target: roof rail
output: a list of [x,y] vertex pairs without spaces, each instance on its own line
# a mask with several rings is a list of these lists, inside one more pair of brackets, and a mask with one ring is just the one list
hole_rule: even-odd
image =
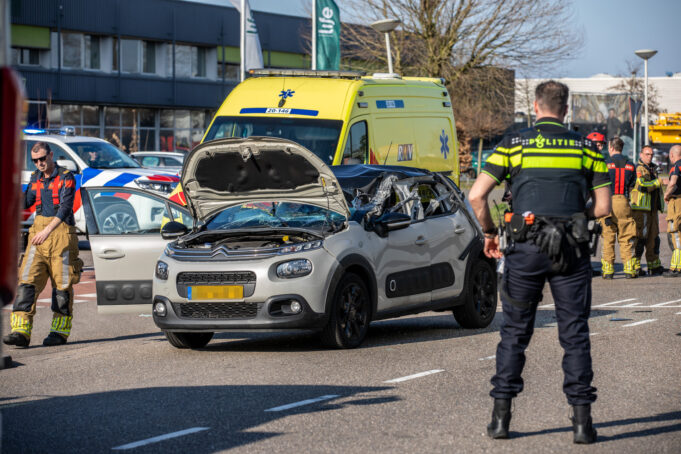
[[300,77],[322,77],[331,78],[354,79],[358,79],[365,75],[365,72],[357,71],[343,71],[321,70],[293,69],[251,69],[248,73],[252,76],[277,76]]

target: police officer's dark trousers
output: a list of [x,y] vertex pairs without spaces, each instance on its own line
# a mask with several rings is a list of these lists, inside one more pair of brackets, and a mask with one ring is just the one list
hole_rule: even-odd
[[490,396],[500,399],[511,399],[523,390],[522,372],[525,362],[525,352],[533,333],[538,302],[541,300],[544,283],[548,280],[555,303],[555,312],[558,325],[559,341],[564,350],[562,365],[564,373],[563,389],[569,404],[574,405],[590,404],[596,400],[596,388],[591,386],[593,376],[588,323],[591,304],[591,279],[592,273],[589,255],[586,251],[566,273],[557,274],[551,273],[551,262],[545,254],[541,254],[536,246],[530,243],[516,243],[506,255],[503,282],[510,297],[515,300],[532,303],[526,309],[512,304],[502,293],[502,303],[504,318],[501,330],[501,340],[497,347],[496,362],[496,374],[491,380],[493,387]]

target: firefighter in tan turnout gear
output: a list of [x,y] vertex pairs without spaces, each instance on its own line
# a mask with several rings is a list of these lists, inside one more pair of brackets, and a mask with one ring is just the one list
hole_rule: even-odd
[[631,204],[637,229],[637,242],[635,250],[637,274],[641,274],[641,259],[645,248],[647,266],[649,275],[663,275],[664,269],[659,258],[659,249],[660,245],[658,212],[664,209],[664,203],[661,190],[661,182],[658,176],[655,164],[652,163],[653,151],[651,146],[644,146],[641,151],[640,158],[636,167],[637,177],[636,184],[631,194]]
[[11,318],[11,333],[2,339],[5,344],[25,347],[29,345],[37,301],[49,278],[52,285],[52,305],[53,317],[50,332],[43,342],[45,346],[65,344],[71,330],[73,309],[73,285],[79,281],[83,262],[78,257],[78,244],[72,207],[75,194],[75,181],[73,176],[68,170],[55,165],[49,143],[37,142],[31,150],[31,157],[37,168],[33,174],[25,192],[25,208],[36,205],[36,213],[35,220],[29,231],[28,243],[19,272],[19,284]]
[[681,145],[674,145],[670,150],[669,157],[671,165],[669,183],[664,194],[664,199],[668,204],[667,216],[668,228],[668,237],[672,254],[670,270],[664,273],[664,277],[681,277]]
[[619,239],[621,259],[624,265],[624,272],[627,278],[633,278],[637,276],[636,269],[636,259],[634,255],[634,246],[636,242],[636,225],[629,202],[629,193],[636,180],[635,168],[633,163],[622,154],[624,142],[617,136],[608,141],[608,151],[610,156],[606,162],[611,182],[612,199],[611,204],[611,214],[599,219],[602,229],[603,242],[602,251],[602,278],[607,279],[612,279],[614,274],[615,244]]

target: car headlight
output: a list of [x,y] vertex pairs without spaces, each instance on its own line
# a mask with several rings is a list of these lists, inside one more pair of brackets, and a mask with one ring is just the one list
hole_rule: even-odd
[[312,270],[312,264],[310,260],[306,259],[297,259],[282,263],[277,266],[276,273],[279,278],[290,278],[301,277],[310,274]]
[[174,190],[178,183],[177,181],[160,181],[152,180],[142,177],[135,180],[135,183],[142,189],[149,190],[157,192],[166,194],[170,194]]
[[162,261],[158,261],[156,265],[155,271],[155,275],[158,279],[163,280],[167,280],[168,278],[168,266],[166,263]]
[[315,241],[295,244],[296,245],[285,246],[279,249],[279,253],[282,254],[294,253],[304,251],[315,249],[322,247],[323,242],[320,239]]

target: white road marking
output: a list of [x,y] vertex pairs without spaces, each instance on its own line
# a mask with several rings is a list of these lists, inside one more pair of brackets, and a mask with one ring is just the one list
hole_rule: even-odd
[[640,303],[635,303],[622,306],[623,307],[632,307],[637,306],[643,304],[639,302]]
[[538,308],[546,308],[555,306],[555,304],[545,304],[547,305],[538,306]]
[[178,437],[210,429],[211,428],[205,427],[195,427],[179,431],[170,433],[134,442],[112,448],[112,450],[124,450],[133,449],[138,447],[147,445],[155,443],[169,439]]
[[339,397],[339,395],[326,395],[311,399],[305,400],[272,408],[264,410],[267,412],[276,412],[311,404],[327,400],[333,399]]
[[94,281],[80,281],[79,284],[86,284],[91,283]]
[[670,301],[657,304],[650,306],[653,307],[659,307],[670,304],[675,303],[681,302],[681,299],[677,299],[677,300]]
[[627,324],[621,326],[624,327],[628,327],[635,326],[639,325],[656,321],[658,319],[646,319],[648,320],[644,320]]
[[139,314],[139,317],[152,317],[152,314]]
[[37,302],[45,303],[46,302],[50,302],[52,301],[51,298],[45,298],[41,299],[38,299]]
[[480,361],[494,359],[496,358],[496,355],[492,355],[492,356],[485,357],[483,358],[479,358]]
[[91,298],[95,298],[97,297],[97,293],[90,293],[86,294],[80,294],[77,296],[82,297]]
[[413,379],[422,377],[433,374],[439,373],[445,371],[443,370],[438,369],[436,370],[431,370],[411,375],[384,381],[384,383],[397,383],[402,382]]
[[677,312],[679,313],[676,313],[676,315],[681,315],[681,312]]
[[593,306],[591,307],[603,307],[617,304],[625,302],[633,301],[637,299],[638,298],[630,298],[628,299],[620,300],[603,304],[601,304]]
[[590,336],[598,335],[600,333],[595,332],[594,333],[590,333]]

